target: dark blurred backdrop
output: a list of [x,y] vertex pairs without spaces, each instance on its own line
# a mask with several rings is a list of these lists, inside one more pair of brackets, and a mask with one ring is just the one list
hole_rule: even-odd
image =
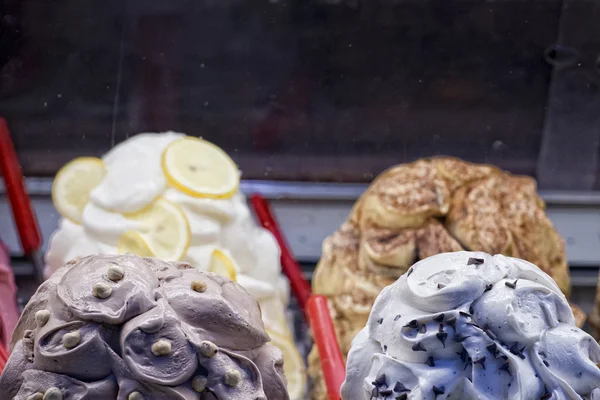
[[4,0],[0,6],[0,114],[9,121],[25,174],[51,177],[63,163],[78,155],[100,155],[135,132],[173,130],[204,137],[222,146],[239,163],[245,178],[328,181],[368,181],[387,166],[425,156],[447,154],[478,162],[490,162],[514,172],[537,176],[543,189],[598,189],[598,140],[600,136],[600,27],[600,7],[593,1],[552,0],[520,1],[372,0],[366,1],[256,0],[132,1],[112,0]]

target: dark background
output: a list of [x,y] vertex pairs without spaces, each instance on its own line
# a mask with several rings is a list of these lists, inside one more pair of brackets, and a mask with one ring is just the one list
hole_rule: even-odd
[[4,0],[0,6],[0,114],[7,119],[26,175],[52,176],[63,163],[78,155],[100,155],[130,135],[144,131],[176,130],[210,139],[224,148],[240,165],[245,178],[328,181],[368,181],[389,165],[435,154],[453,155],[477,162],[491,162],[511,171],[539,177],[542,189],[598,190],[598,140],[600,136],[600,27],[600,7],[594,1],[568,0],[524,1],[371,0],[367,1],[256,0],[134,1],[112,0]]

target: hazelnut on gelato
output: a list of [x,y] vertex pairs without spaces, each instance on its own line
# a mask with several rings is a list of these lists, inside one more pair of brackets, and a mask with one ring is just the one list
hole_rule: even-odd
[[197,400],[254,399],[275,400],[288,399],[281,351],[268,343],[270,339],[264,328],[258,303],[238,284],[216,274],[202,272],[184,263],[173,263],[130,255],[98,255],[81,258],[56,271],[49,280],[42,284],[25,309],[13,336],[13,352],[0,379],[0,398],[23,400],[37,399],[70,400],[116,399],[120,400],[163,399]]
[[514,258],[477,252],[440,253],[415,264],[393,284],[385,288],[376,299],[367,324],[353,340],[347,363],[347,376],[342,388],[342,400],[406,399],[419,400],[468,399],[523,399],[565,400],[580,399],[595,400],[600,398],[600,345],[589,335],[575,326],[575,320],[567,300],[551,277],[531,263]]

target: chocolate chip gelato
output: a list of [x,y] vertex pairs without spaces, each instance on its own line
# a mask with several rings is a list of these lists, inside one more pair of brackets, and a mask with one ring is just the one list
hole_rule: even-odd
[[22,400],[36,399],[73,400],[115,399],[119,400],[164,399],[198,400],[251,399],[277,400],[288,399],[283,371],[283,356],[279,349],[269,344],[269,337],[265,332],[258,304],[242,287],[220,276],[201,272],[183,263],[169,263],[154,259],[128,255],[118,256],[98,255],[83,258],[60,269],[40,287],[25,309],[13,336],[13,351],[0,381],[0,398]]
[[393,284],[383,289],[375,301],[367,323],[353,341],[348,357],[346,379],[340,391],[343,400],[378,400],[399,399],[422,400],[478,400],[489,399],[594,400],[600,397],[600,347],[587,333],[575,326],[575,318],[565,297],[550,276],[532,264],[516,258],[465,251],[438,254],[417,263]]

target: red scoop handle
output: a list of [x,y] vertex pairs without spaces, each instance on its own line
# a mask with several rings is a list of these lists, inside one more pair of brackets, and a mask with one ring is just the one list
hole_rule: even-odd
[[321,295],[312,295],[308,301],[306,313],[310,324],[321,362],[321,366],[327,389],[328,396],[330,400],[340,400],[340,392],[341,386],[345,378],[345,366],[340,348],[336,337],[332,320],[329,311],[326,297]]
[[0,374],[1,374],[8,360],[9,356],[6,350],[0,342]]
[[300,308],[305,311],[307,302],[311,294],[311,287],[307,280],[305,279],[300,266],[293,255],[273,214],[270,208],[268,201],[260,195],[255,194],[251,196],[251,203],[256,215],[262,226],[273,234],[278,243],[281,250],[281,258],[282,270],[289,280],[292,291],[299,304]]
[[6,121],[0,116],[0,171],[4,179],[7,194],[12,210],[24,253],[30,255],[41,247],[42,241],[37,222],[29,197],[25,189],[23,177],[22,173]]

